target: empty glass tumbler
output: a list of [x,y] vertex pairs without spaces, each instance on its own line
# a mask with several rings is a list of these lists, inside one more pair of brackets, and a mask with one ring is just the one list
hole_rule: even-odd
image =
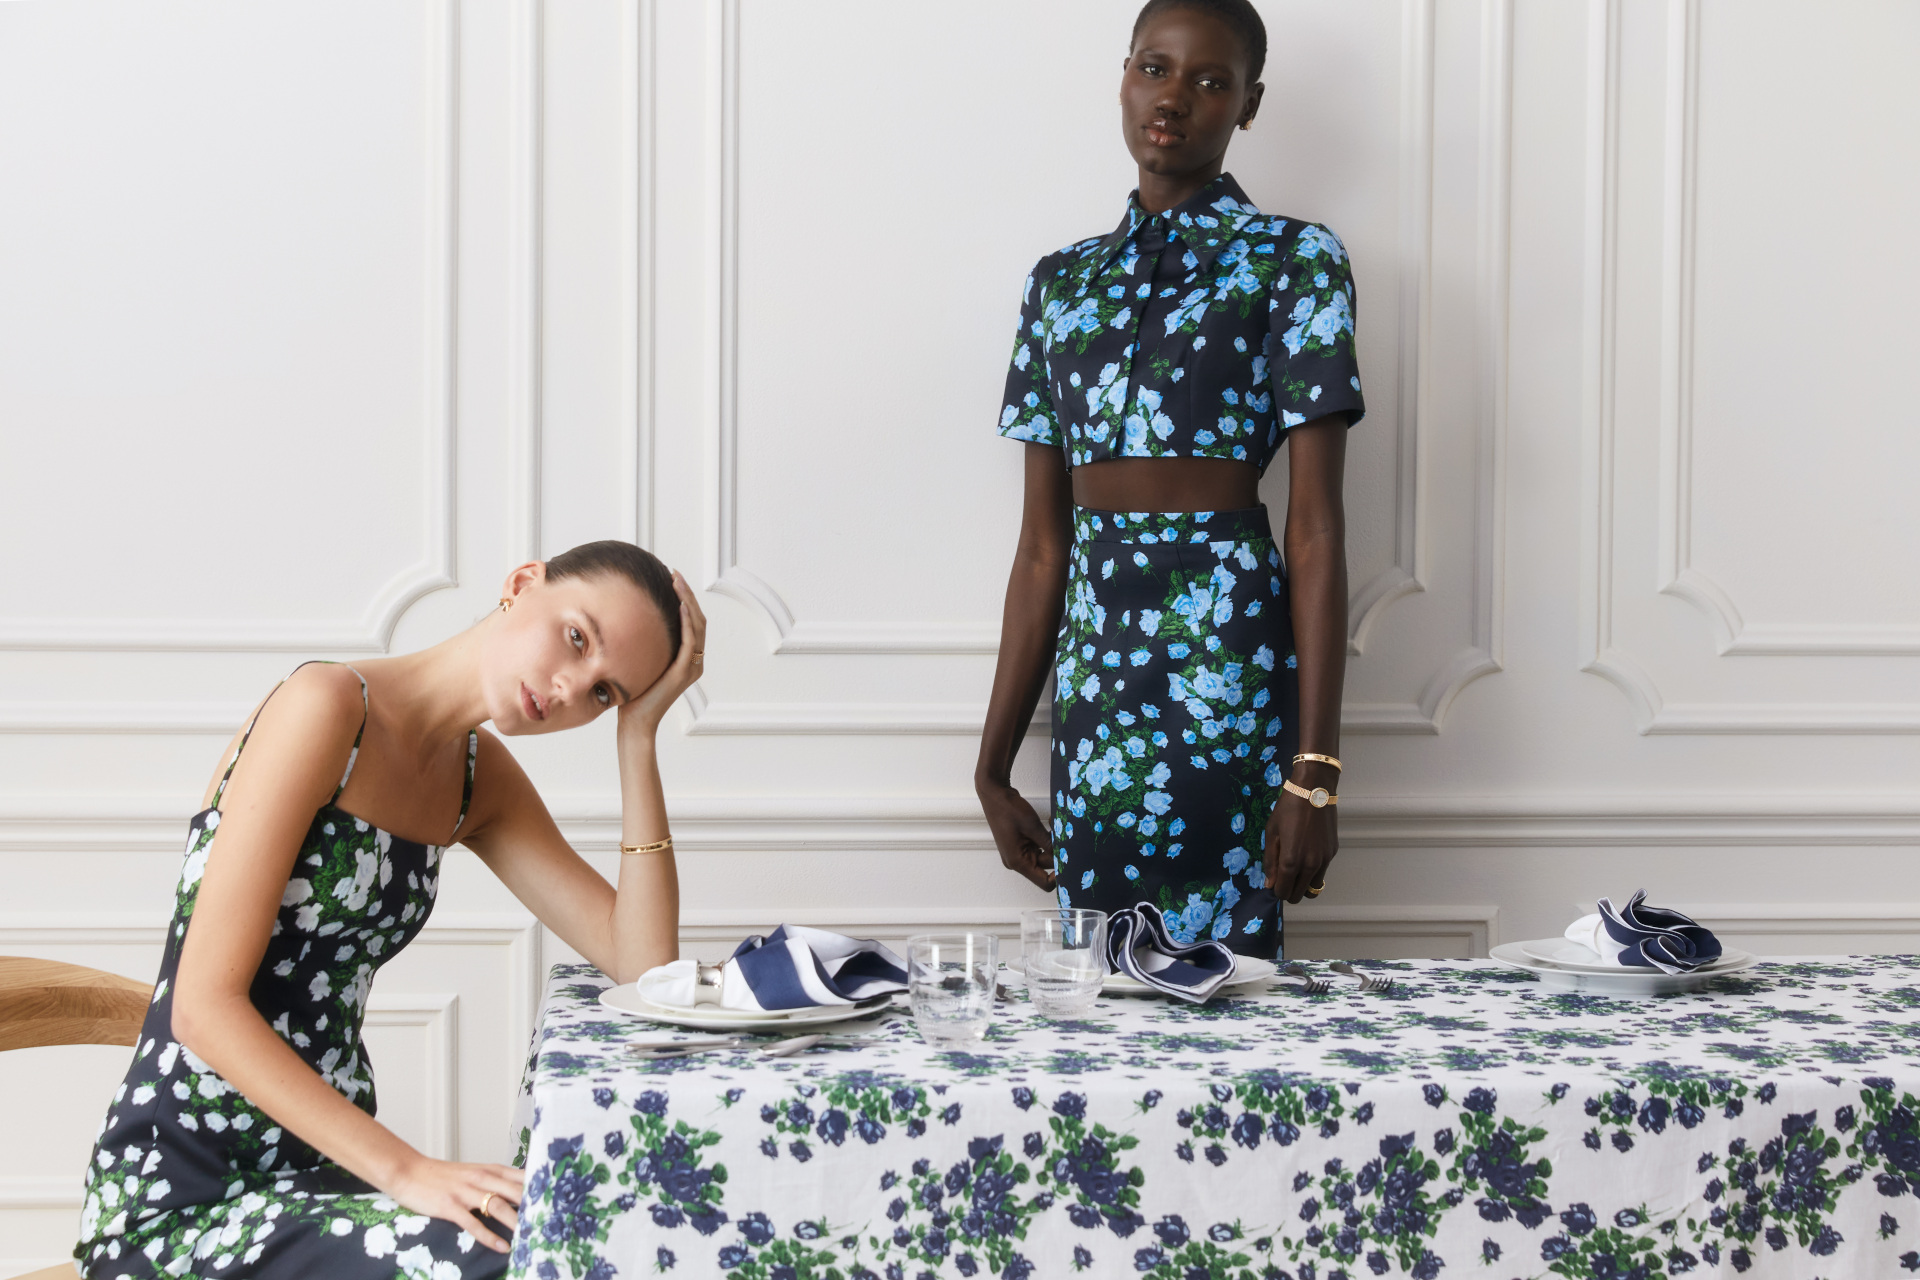
[[1083,1016],[1093,1008],[1108,972],[1107,949],[1107,913],[1098,910],[1046,908],[1021,913],[1023,967],[1030,998],[1041,1015],[1058,1018]]
[[916,1027],[929,1045],[966,1044],[981,1040],[991,1020],[998,962],[998,937],[987,933],[962,933],[947,935],[919,935],[908,939],[909,996]]

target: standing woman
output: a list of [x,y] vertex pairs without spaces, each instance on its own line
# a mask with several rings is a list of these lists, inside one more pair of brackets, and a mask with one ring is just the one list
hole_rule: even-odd
[[[466,1280],[505,1274],[521,1174],[510,1167],[437,1160],[415,1150],[374,1118],[374,1082],[359,1036],[372,976],[425,925],[450,845],[466,844],[547,927],[619,983],[676,957],[678,889],[653,741],[660,718],[701,672],[705,622],[685,581],[631,543],[592,543],[508,574],[498,610],[472,628],[422,652],[352,665],[307,663],[274,689],[230,744],[191,828],[155,993],[129,1073],[110,1105],[88,1173],[76,1267],[89,1280],[166,1276]],[[504,735],[548,733],[584,724],[617,708],[624,854],[616,888],[568,847],[516,760],[482,722]]]
[[[1176,940],[1217,939],[1246,954],[1271,958],[1280,951],[1281,903],[1318,895],[1337,846],[1335,814],[1347,609],[1342,488],[1346,429],[1365,412],[1354,355],[1353,292],[1345,247],[1326,227],[1260,212],[1222,167],[1234,130],[1249,128],[1261,102],[1265,28],[1249,0],[1149,0],[1137,17],[1120,87],[1121,124],[1139,179],[1116,229],[1043,257],[1028,278],[999,432],[1026,444],[1024,517],[1004,608],[1001,647],[975,782],[1004,865],[1057,892],[1061,905],[1117,911],[1145,901],[1160,909]],[[1010,767],[1052,668],[1051,833],[1010,784]],[[1290,493],[1282,556],[1258,496],[1258,480],[1282,444],[1288,444]]]

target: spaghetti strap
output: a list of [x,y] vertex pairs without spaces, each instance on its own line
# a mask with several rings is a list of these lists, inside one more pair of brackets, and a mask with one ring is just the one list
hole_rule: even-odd
[[[286,683],[284,678],[268,694],[247,724],[215,790],[209,809],[218,812],[227,785],[260,714],[272,697]],[[295,667],[295,672],[307,665],[318,663],[329,665],[346,665],[360,681],[363,700],[363,718],[350,752],[345,772],[329,803],[337,802],[349,779],[364,735],[369,708],[367,685],[363,675],[349,664],[338,664],[325,660],[311,660]],[[471,750],[468,786],[471,789]]]
[[466,758],[465,778],[460,812],[448,844],[453,842],[467,818],[471,805],[476,767],[478,740],[477,729],[470,730]]
[[329,803],[337,803],[351,776],[363,740],[370,709],[368,689],[364,676],[349,664],[336,664],[344,665],[355,674],[360,683],[363,702],[363,719],[353,743],[343,775]]

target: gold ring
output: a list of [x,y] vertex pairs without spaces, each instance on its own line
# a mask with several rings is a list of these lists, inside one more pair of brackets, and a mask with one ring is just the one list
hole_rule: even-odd
[[495,1193],[488,1193],[481,1203],[477,1211],[480,1216],[489,1218],[488,1207],[493,1199],[497,1197]]
[[1324,879],[1320,883],[1309,886],[1304,890],[1305,896],[1310,897],[1316,897],[1325,890],[1325,886]]

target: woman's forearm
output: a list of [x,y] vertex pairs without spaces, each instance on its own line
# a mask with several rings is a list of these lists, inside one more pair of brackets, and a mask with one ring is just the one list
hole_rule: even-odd
[[[1329,415],[1293,429],[1289,436],[1290,496],[1284,536],[1284,549],[1297,660],[1299,752],[1339,756],[1348,620],[1348,598],[1343,489],[1347,422],[1342,415]],[[1315,761],[1288,770],[1298,785],[1336,789],[1340,776],[1333,766]]]
[[[662,851],[621,855],[614,907],[615,972],[609,975],[618,983],[631,982],[648,969],[678,958],[678,883],[674,851],[670,847]],[[654,726],[624,722],[620,727],[618,745],[622,800],[622,844],[647,845],[664,839],[670,834],[662,784],[658,770]]]
[[389,1191],[402,1178],[410,1164],[425,1157],[338,1092],[272,1030],[244,994],[190,998],[186,991],[176,991],[174,1029],[183,1047],[211,1067],[218,1076],[286,1130],[373,1186]]
[[1016,557],[1005,597],[1000,647],[976,770],[976,785],[1007,784],[1013,763],[1046,684],[1061,614],[1068,569],[1066,558],[1029,555],[1024,548]]
[[[1290,524],[1285,545],[1298,671],[1299,705],[1299,751],[1338,756],[1347,635],[1347,578],[1343,528],[1334,520],[1297,531]],[[1304,774],[1314,777],[1315,785],[1334,786],[1332,766],[1318,765],[1308,770],[1303,763]]]

